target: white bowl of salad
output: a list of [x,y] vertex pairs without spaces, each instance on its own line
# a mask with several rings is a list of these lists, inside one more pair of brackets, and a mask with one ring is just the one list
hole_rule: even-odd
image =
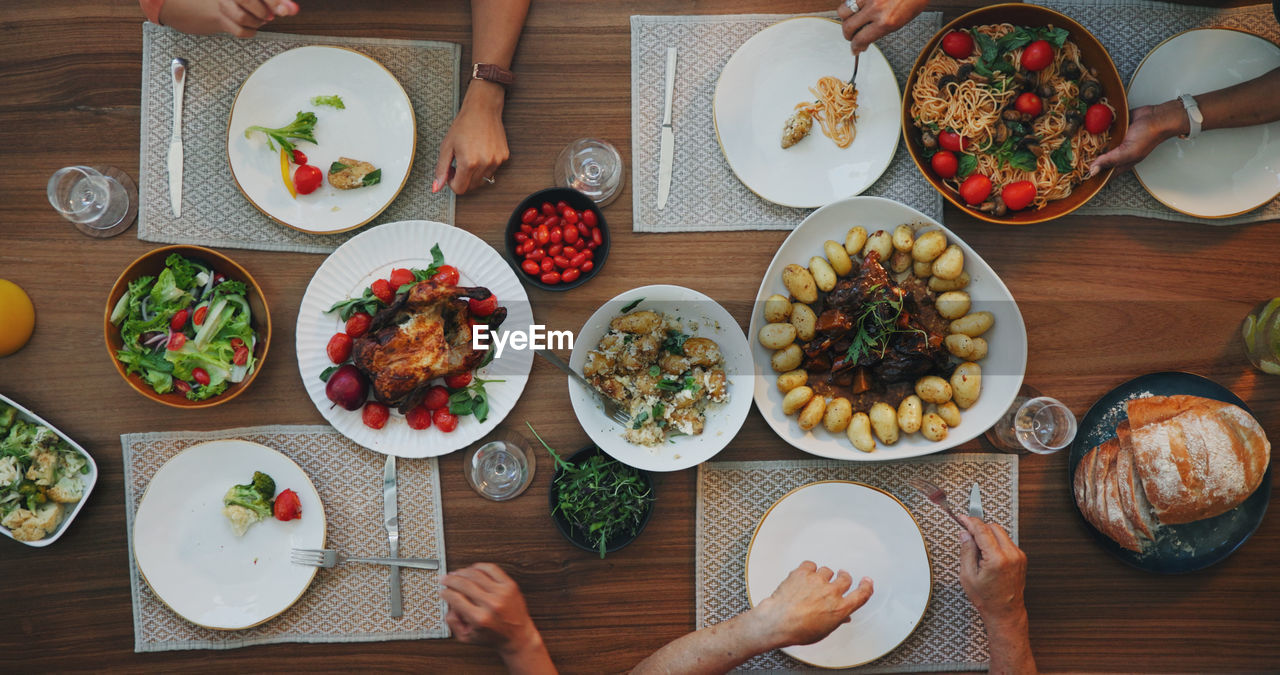
[[31,411],[0,393],[0,534],[33,547],[48,546],[61,537],[81,509],[97,482],[98,469],[91,455],[80,445]]
[[226,402],[248,387],[261,369],[266,356],[271,334],[269,311],[257,283],[243,267],[213,249],[182,245],[159,248],[136,259],[117,279],[107,301],[104,318],[105,343],[117,369],[133,389],[148,398],[173,407],[186,408],[208,407]]

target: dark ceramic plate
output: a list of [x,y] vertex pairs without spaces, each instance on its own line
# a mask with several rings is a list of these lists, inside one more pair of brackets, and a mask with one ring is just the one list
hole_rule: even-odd
[[[590,197],[575,189],[563,187],[556,187],[538,191],[522,200],[509,218],[504,235],[504,241],[508,259],[517,275],[524,283],[544,290],[555,291],[567,291],[584,284],[598,274],[607,260],[611,241],[607,224],[601,208]],[[562,200],[580,213],[588,209],[594,210],[597,216],[598,226],[603,238],[602,243],[595,249],[592,270],[583,274],[573,282],[553,284],[545,284],[540,279],[524,271],[521,267],[523,257],[516,254],[514,235],[520,228],[522,216],[525,210],[531,207],[538,208],[545,202],[555,204]]]
[[[1147,571],[1166,574],[1186,573],[1209,567],[1229,557],[1255,532],[1264,517],[1271,492],[1271,469],[1269,465],[1260,487],[1238,507],[1216,517],[1185,524],[1160,526],[1154,544],[1141,554],[1127,550],[1089,525],[1090,529],[1104,549],[1128,564]],[[1111,390],[1092,406],[1079,425],[1079,432],[1071,447],[1068,462],[1068,490],[1073,485],[1076,467],[1088,451],[1115,436],[1115,427],[1127,418],[1125,401],[1148,395],[1193,395],[1233,404],[1253,414],[1240,398],[1224,387],[1204,377],[1184,372],[1157,372],[1133,379]]]
[[[559,492],[555,482],[562,474],[563,470],[558,467],[554,474],[549,492],[549,503],[554,523],[562,535],[576,546],[584,550],[599,554],[599,549],[578,531],[560,514],[556,510]],[[654,494],[652,477],[647,471],[636,469],[641,480],[649,489],[651,500],[647,508],[633,534],[621,534],[607,541],[605,550],[606,554],[615,552],[631,543],[643,532],[653,513],[653,503],[652,498]],[[615,461],[594,445],[587,445],[566,460],[572,464],[576,464],[598,454],[604,456],[611,461]]]

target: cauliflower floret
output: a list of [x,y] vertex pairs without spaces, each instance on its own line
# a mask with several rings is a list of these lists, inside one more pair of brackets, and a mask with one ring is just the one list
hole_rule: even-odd
[[11,456],[0,457],[0,486],[7,486],[11,485],[20,479],[20,468],[16,458]]
[[718,366],[702,373],[702,384],[708,396],[712,402],[720,403],[728,400],[727,379],[724,369]]
[[248,508],[237,505],[228,505],[223,507],[223,513],[228,519],[236,536],[242,536],[248,529],[252,525],[262,520],[262,517],[256,512]]
[[78,478],[71,476],[64,476],[58,480],[56,484],[47,491],[47,496],[55,502],[64,503],[74,503],[79,501],[83,495],[83,486],[81,482]]
[[27,479],[33,481],[38,485],[51,486],[55,481],[55,475],[58,462],[58,454],[51,450],[42,448],[35,451],[32,456],[32,463],[26,475]]
[[79,453],[72,450],[59,453],[59,459],[63,475],[76,475],[82,472],[82,470],[87,464],[86,459]]
[[61,520],[63,509],[60,503],[50,502],[39,506],[35,512],[24,509],[17,509],[4,519],[0,524],[10,528],[14,538],[20,541],[36,541],[44,538],[54,531]]

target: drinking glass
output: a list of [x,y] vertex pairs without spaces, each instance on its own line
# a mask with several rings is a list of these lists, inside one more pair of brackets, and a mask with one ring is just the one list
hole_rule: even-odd
[[1024,385],[1011,406],[993,427],[986,432],[986,437],[996,448],[1008,452],[1028,451],[1039,454],[1051,454],[1069,445],[1076,435],[1077,429],[1076,418],[1069,408],[1057,400],[1043,395],[1032,387]]
[[123,185],[113,177],[86,166],[71,166],[59,170],[52,175],[47,186],[47,196],[51,205],[68,221],[97,230],[106,230],[121,223],[129,209],[130,203],[128,194]]
[[605,206],[614,200],[621,192],[624,168],[620,155],[614,146],[603,140],[584,138],[573,141],[562,150],[557,159],[553,171],[553,180],[556,185],[576,189],[591,197],[599,206]]
[[532,481],[536,465],[535,457],[527,440],[520,434],[512,429],[500,426],[494,433],[469,448],[464,458],[464,473],[470,486],[483,497],[495,501],[506,501],[523,493]]
[[1280,375],[1280,296],[1262,302],[1246,317],[1241,327],[1242,336],[1248,357],[1254,367],[1265,373]]

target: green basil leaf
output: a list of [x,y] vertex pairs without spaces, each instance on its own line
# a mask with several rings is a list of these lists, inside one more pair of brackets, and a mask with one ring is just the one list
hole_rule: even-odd
[[381,169],[377,169],[365,175],[362,179],[362,186],[366,187],[378,184],[381,180]]
[[1045,40],[1051,44],[1054,48],[1061,48],[1069,37],[1069,33],[1066,29],[1057,27],[1053,28],[1044,27],[1039,30],[1040,38]]
[[1035,39],[1032,34],[1024,28],[1019,27],[998,39],[996,43],[1001,52],[1005,52],[1025,46]]
[[1069,173],[1073,170],[1073,156],[1070,138],[1066,138],[1060,146],[1051,153],[1051,159],[1059,172],[1064,174]]
[[989,67],[995,62],[1000,53],[1000,51],[996,43],[992,38],[981,32],[976,30],[971,32],[974,39],[981,52],[981,56],[979,62]]
[[473,410],[473,401],[468,393],[465,390],[458,393],[464,394],[464,398],[458,399],[452,395],[449,400],[449,410],[452,414],[462,416],[472,414]]
[[628,304],[621,309],[622,313],[627,313],[635,309],[645,298],[641,297]]
[[340,366],[335,365],[324,369],[319,376],[322,381],[327,382],[333,374]]
[[336,161],[331,163],[328,172],[331,176],[350,167],[349,166]]
[[489,405],[487,401],[487,396],[482,393],[478,393],[473,399],[472,413],[478,422],[483,423],[487,418],[489,411]]
[[958,166],[956,176],[962,179],[968,177],[977,168],[977,161],[976,156],[969,154],[960,154],[958,160]]
[[1011,167],[1025,171],[1036,171],[1037,161],[1036,155],[1027,150],[1019,150],[1010,157],[1008,163]]

